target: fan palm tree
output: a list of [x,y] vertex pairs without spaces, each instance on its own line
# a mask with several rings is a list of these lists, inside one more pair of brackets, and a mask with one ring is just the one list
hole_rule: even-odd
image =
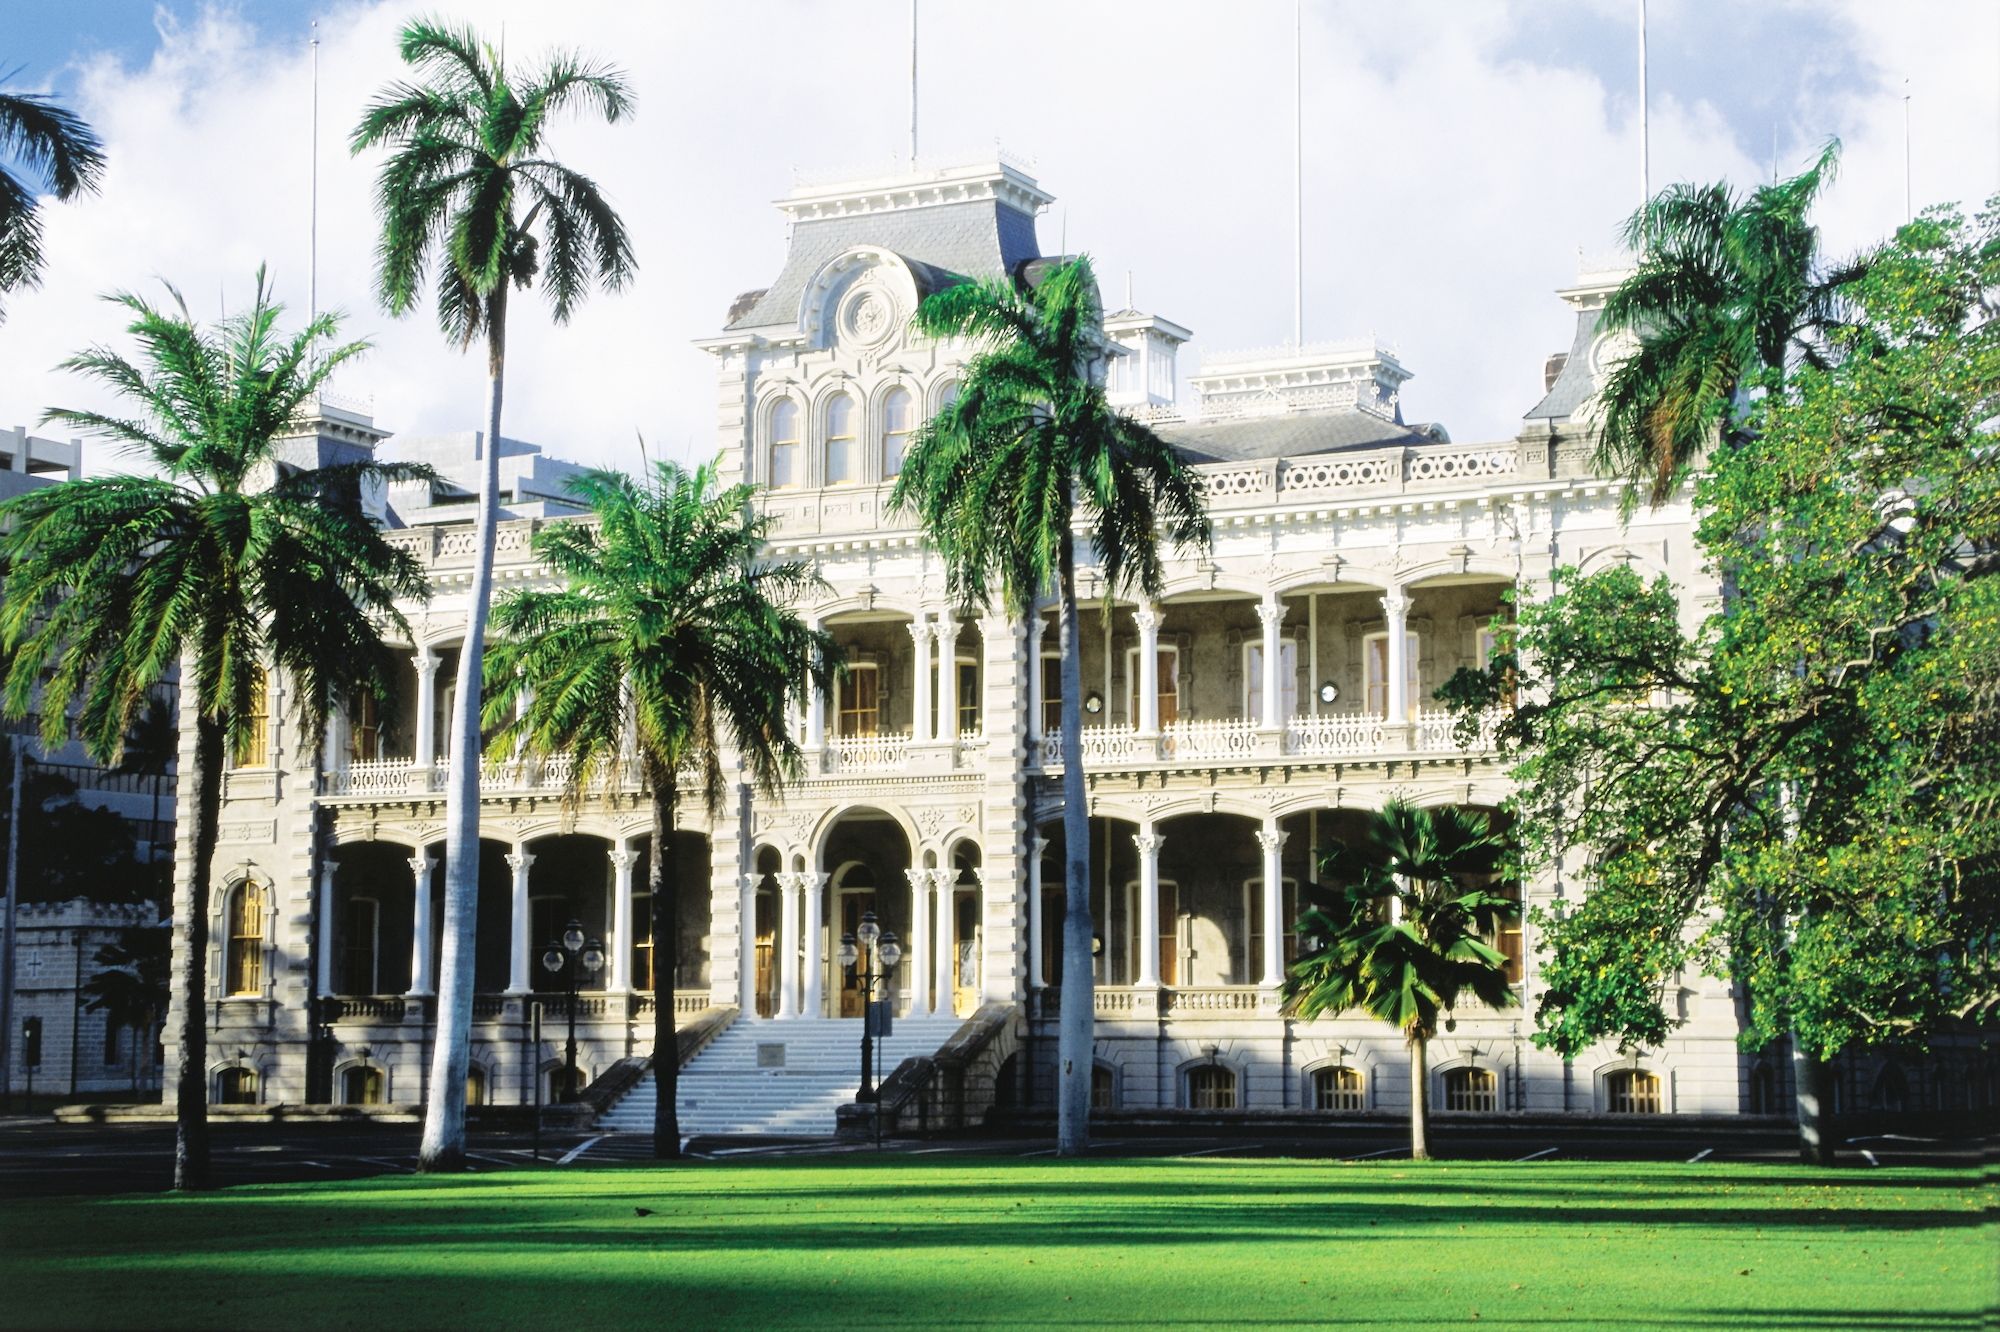
[[572,795],[597,782],[609,784],[634,761],[652,805],[649,869],[654,996],[655,1156],[672,1159],[681,1153],[676,1104],[678,1053],[673,1011],[680,885],[675,847],[680,774],[694,773],[703,804],[719,813],[726,789],[725,752],[741,756],[757,786],[769,793],[798,772],[799,750],[788,728],[787,700],[829,685],[835,656],[831,636],[809,627],[791,607],[824,585],[807,562],[765,562],[761,549],[769,521],[752,510],[753,489],[745,484],[718,491],[714,464],[688,471],[663,461],[644,482],[610,470],[573,477],[567,489],[595,515],[595,522],[558,523],[535,534],[535,551],[565,586],[515,593],[495,609],[496,640],[488,655],[486,720],[499,726],[496,743],[517,742],[532,754],[572,753]]
[[1483,814],[1454,808],[1433,811],[1392,800],[1373,816],[1358,842],[1333,846],[1321,859],[1321,876],[1343,885],[1326,904],[1310,909],[1296,927],[1307,949],[1291,968],[1284,990],[1286,1011],[1303,1019],[1357,1008],[1402,1030],[1411,1055],[1411,1135],[1413,1159],[1428,1159],[1428,1044],[1467,992],[1494,1009],[1516,1002],[1505,975],[1506,957],[1486,941],[1501,922],[1518,915],[1518,904],[1490,885],[1508,847]]
[[1046,590],[1054,593],[1060,649],[1066,903],[1059,1038],[1058,1152],[1077,1155],[1087,1144],[1094,1019],[1087,804],[1080,756],[1082,687],[1074,523],[1080,516],[1093,538],[1107,597],[1132,589],[1157,597],[1163,577],[1159,546],[1206,547],[1211,533],[1203,498],[1192,471],[1159,435],[1108,405],[1099,372],[1106,355],[1096,281],[1086,256],[1049,265],[1036,282],[981,281],[949,287],[925,299],[912,321],[928,337],[965,339],[975,348],[956,400],[917,432],[891,496],[892,506],[916,512],[946,568],[948,592],[962,604],[990,605],[996,589],[1009,612],[1027,619]]
[[[101,142],[83,119],[43,94],[0,93],[0,292],[38,286],[44,263],[38,193],[44,187],[58,201],[66,202],[97,189],[106,164]],[[24,179],[16,170],[32,172],[39,180]],[[5,320],[5,306],[0,302],[0,322]]]
[[131,1034],[131,1086],[136,1100],[141,1090],[141,1063],[146,1051],[152,1049],[160,1023],[168,1008],[170,967],[169,937],[159,927],[135,927],[122,930],[119,940],[101,946],[93,957],[100,969],[83,986],[86,1010],[104,1012],[111,1027],[125,1027]]
[[392,150],[378,177],[378,296],[391,315],[406,315],[432,285],[439,327],[461,349],[485,340],[488,374],[486,424],[475,531],[477,546],[449,733],[445,846],[445,922],[439,980],[438,1028],[420,1161],[425,1170],[459,1169],[464,1163],[464,1089],[468,1070],[477,897],[480,662],[491,595],[509,292],[540,283],[557,323],[564,323],[593,284],[621,288],[633,272],[633,254],[622,222],[594,182],[547,156],[546,133],[553,115],[579,105],[614,123],[631,111],[631,97],[619,72],[560,52],[523,77],[471,31],[419,20],[403,28],[399,51],[424,81],[392,83],[370,104],[350,139],[354,153],[385,146]]
[[1610,370],[1600,393],[1602,418],[1596,465],[1646,485],[1650,503],[1663,504],[1696,459],[1721,436],[1726,443],[1742,431],[1744,393],[1760,381],[1776,381],[1795,358],[1818,362],[1825,332],[1840,317],[1839,289],[1859,272],[1853,265],[1828,269],[1820,252],[1819,233],[1806,216],[1836,171],[1840,147],[1836,140],[1800,175],[1758,187],[1745,199],[1726,184],[1674,184],[1645,203],[1625,224],[1623,241],[1640,256],[1637,268],[1607,299],[1599,328],[1633,338],[1634,350]]
[[369,462],[300,468],[285,460],[280,441],[333,373],[364,350],[366,343],[335,344],[340,319],[327,313],[288,337],[261,269],[250,309],[209,328],[197,325],[176,290],[165,308],[125,292],[109,298],[129,310],[142,355],[136,363],[102,346],[63,363],[132,402],[132,416],[55,408],[45,418],[121,442],[156,474],[94,476],[28,492],[0,506],[0,563],[7,570],[0,605],[0,710],[16,718],[39,706],[44,743],[64,743],[71,720],[93,759],[114,764],[153,692],[178,666],[183,720],[195,730],[193,758],[180,783],[193,843],[174,884],[174,983],[178,1026],[176,1188],[207,1185],[205,972],[210,889],[225,757],[249,745],[267,669],[279,671],[305,745],[317,744],[336,697],[391,696],[395,661],[379,640],[378,623],[404,627],[397,602],[428,595],[423,570],[413,557],[389,545],[361,507],[362,489],[378,481],[428,478],[427,469]]

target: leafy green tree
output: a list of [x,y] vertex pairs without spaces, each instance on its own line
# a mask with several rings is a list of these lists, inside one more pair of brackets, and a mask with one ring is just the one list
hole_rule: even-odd
[[394,658],[380,642],[379,625],[405,627],[397,604],[429,593],[420,564],[388,544],[361,506],[362,489],[378,480],[427,478],[426,469],[369,462],[297,469],[285,460],[281,440],[332,374],[366,349],[364,343],[336,344],[339,317],[326,313],[287,337],[261,269],[250,309],[207,328],[196,323],[177,291],[164,309],[130,293],[108,298],[130,311],[139,360],[97,346],[63,365],[130,400],[133,416],[55,408],[47,418],[120,442],[154,474],[95,476],[33,490],[0,505],[0,561],[7,570],[0,605],[0,709],[17,718],[39,707],[44,744],[65,743],[71,722],[93,759],[113,764],[150,696],[178,666],[183,720],[195,730],[193,760],[178,786],[193,841],[173,891],[177,1127],[175,1188],[207,1186],[206,973],[209,903],[225,758],[248,745],[267,669],[277,671],[305,745],[317,744],[337,698],[393,695]]
[[1059,1039],[1058,1153],[1083,1152],[1087,1140],[1094,1021],[1087,802],[1080,754],[1082,684],[1073,522],[1080,517],[1093,538],[1108,597],[1135,589],[1152,598],[1162,587],[1161,538],[1179,548],[1207,546],[1211,527],[1194,473],[1159,435],[1108,405],[1099,373],[1106,354],[1097,284],[1086,256],[1049,265],[1037,282],[982,281],[951,286],[924,299],[912,321],[928,337],[965,339],[975,347],[956,400],[917,432],[891,497],[891,506],[916,513],[946,568],[948,592],[962,603],[990,606],[996,587],[1008,612],[1027,619],[1046,590],[1054,593],[1060,649],[1066,903]]
[[1852,265],[1829,269],[1820,255],[1819,235],[1806,215],[1834,176],[1840,145],[1833,140],[1810,167],[1795,177],[1759,186],[1744,199],[1726,183],[1673,185],[1648,201],[1627,221],[1622,240],[1640,257],[1636,271],[1606,300],[1599,328],[1634,339],[1632,354],[1614,364],[1601,391],[1602,421],[1596,465],[1644,484],[1654,505],[1666,501],[1698,459],[1719,440],[1740,444],[1746,425],[1746,390],[1758,382],[1781,382],[1788,364],[1819,364],[1825,334],[1839,320],[1839,291],[1856,273]]
[[169,1004],[170,940],[166,929],[155,927],[127,927],[116,941],[99,947],[93,959],[101,969],[84,982],[85,1006],[89,1011],[105,1013],[107,1022],[131,1033],[131,1088],[136,1100],[141,1093],[142,1062],[150,1057]]
[[1467,992],[1495,1010],[1516,1002],[1505,975],[1506,957],[1486,940],[1519,911],[1517,901],[1500,890],[1495,880],[1509,851],[1509,840],[1492,830],[1486,814],[1450,807],[1431,811],[1394,799],[1370,817],[1363,836],[1352,844],[1337,843],[1321,857],[1321,876],[1342,886],[1305,914],[1296,927],[1306,946],[1291,968],[1283,992],[1287,1012],[1306,1019],[1356,1008],[1401,1030],[1411,1055],[1411,1158],[1428,1159],[1429,1045]]
[[[165,900],[163,867],[144,862],[138,857],[132,822],[108,808],[87,806],[78,797],[78,787],[60,765],[49,765],[24,754],[21,837],[18,844],[20,897],[23,902],[60,902],[81,898],[100,903],[132,903]],[[0,771],[0,846],[4,846],[11,781],[11,771]]]
[[[57,200],[65,203],[97,188],[106,165],[101,142],[83,119],[45,95],[0,92],[0,293],[38,286],[44,264],[42,223],[38,195],[43,187]],[[0,322],[4,322],[5,306],[0,302]],[[34,179],[24,178],[23,171],[33,173]]]
[[445,853],[445,919],[439,981],[438,1027],[420,1160],[424,1170],[462,1169],[476,934],[481,660],[491,596],[509,294],[541,284],[556,323],[564,323],[594,284],[618,290],[635,267],[624,225],[594,181],[549,157],[546,136],[552,116],[578,106],[614,123],[631,112],[632,99],[620,72],[561,52],[525,73],[468,29],[417,20],[402,29],[399,52],[424,81],[392,83],[370,104],[350,139],[353,152],[390,148],[377,183],[379,299],[393,316],[409,313],[432,285],[440,330],[462,349],[486,341],[488,397],[475,531],[477,544],[448,742]]
[[[1676,1024],[1660,1002],[1677,971],[1700,969],[1741,982],[1746,999],[1745,1047],[1761,1050],[1785,1035],[1811,1060],[1953,1032],[1990,1037],[2000,1010],[2000,581],[2000,472],[1993,421],[2000,418],[2000,219],[1990,212],[1971,227],[1951,210],[1934,210],[1901,231],[1839,295],[1851,308],[1822,365],[1798,366],[1760,398],[1737,447],[1714,454],[1696,484],[1697,536],[1710,572],[1731,590],[1727,604],[1686,632],[1677,589],[1623,567],[1587,576],[1559,570],[1552,597],[1520,606],[1519,652],[1447,688],[1469,714],[1502,702],[1509,672],[1519,672],[1518,701],[1498,734],[1518,754],[1516,807],[1529,863],[1551,867],[1573,852],[1588,856],[1591,890],[1565,913],[1537,916],[1547,951],[1537,1042],[1569,1055],[1600,1039],[1657,1048]],[[1829,1136],[1802,1112],[1802,1153],[1829,1160]]]
[[486,717],[500,745],[523,744],[531,754],[572,754],[571,792],[613,782],[635,766],[651,801],[651,849],[648,867],[654,975],[655,1156],[680,1157],[676,1096],[679,1056],[673,1015],[681,885],[675,848],[681,773],[694,773],[706,808],[719,812],[729,785],[725,756],[740,758],[758,787],[770,793],[799,772],[799,749],[789,730],[788,701],[830,683],[835,652],[830,636],[807,626],[793,607],[823,585],[810,563],[763,558],[768,519],[754,512],[752,486],[718,489],[713,463],[690,472],[664,461],[644,483],[619,472],[593,471],[568,482],[595,520],[551,525],[536,534],[534,549],[563,587],[514,593],[495,608],[496,639],[488,652]]

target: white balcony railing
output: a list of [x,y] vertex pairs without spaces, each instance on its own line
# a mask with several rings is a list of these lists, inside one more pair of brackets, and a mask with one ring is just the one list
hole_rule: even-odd
[[1256,722],[1243,719],[1180,720],[1163,729],[1159,744],[1160,758],[1172,761],[1203,759],[1246,759],[1258,755],[1259,728]]
[[825,754],[825,771],[829,774],[894,771],[902,769],[906,763],[910,739],[907,734],[880,734],[832,737],[828,739]]
[[1287,754],[1310,757],[1365,755],[1382,752],[1385,742],[1384,722],[1381,717],[1356,710],[1346,712],[1294,717],[1286,725],[1284,749]]

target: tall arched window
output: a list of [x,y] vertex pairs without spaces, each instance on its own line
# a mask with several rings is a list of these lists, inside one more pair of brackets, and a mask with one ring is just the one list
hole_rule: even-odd
[[892,478],[900,474],[911,433],[915,425],[914,399],[908,390],[899,387],[892,390],[884,400],[882,447],[882,475],[884,479]]
[[1606,1076],[1607,1106],[1611,1114],[1659,1114],[1662,1109],[1661,1081],[1654,1073],[1637,1069],[1621,1069]]
[[799,467],[800,438],[798,406],[794,401],[788,398],[779,402],[772,411],[770,419],[770,469],[769,484],[774,487],[788,487],[800,484]]
[[826,414],[826,452],[825,481],[827,485],[846,484],[857,480],[858,470],[857,427],[854,398],[840,393],[829,402]]
[[258,1099],[258,1076],[254,1069],[236,1067],[222,1070],[218,1084],[218,1101],[222,1104],[256,1104]]
[[263,889],[254,883],[244,882],[236,888],[230,899],[225,942],[225,967],[226,993],[230,995],[253,995],[261,993],[264,926]]

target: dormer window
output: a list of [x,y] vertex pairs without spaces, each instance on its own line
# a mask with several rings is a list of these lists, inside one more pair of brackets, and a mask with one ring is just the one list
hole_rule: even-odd
[[790,487],[799,484],[799,454],[800,448],[799,411],[796,403],[788,398],[778,402],[770,417],[770,467],[769,484],[774,487]]
[[828,404],[826,415],[826,449],[825,484],[832,485],[851,483],[857,479],[858,459],[856,434],[855,401],[850,395],[842,394],[834,397]]
[[896,477],[902,468],[914,422],[914,402],[910,391],[899,387],[892,390],[884,400],[884,418],[882,444],[882,475],[884,479]]

